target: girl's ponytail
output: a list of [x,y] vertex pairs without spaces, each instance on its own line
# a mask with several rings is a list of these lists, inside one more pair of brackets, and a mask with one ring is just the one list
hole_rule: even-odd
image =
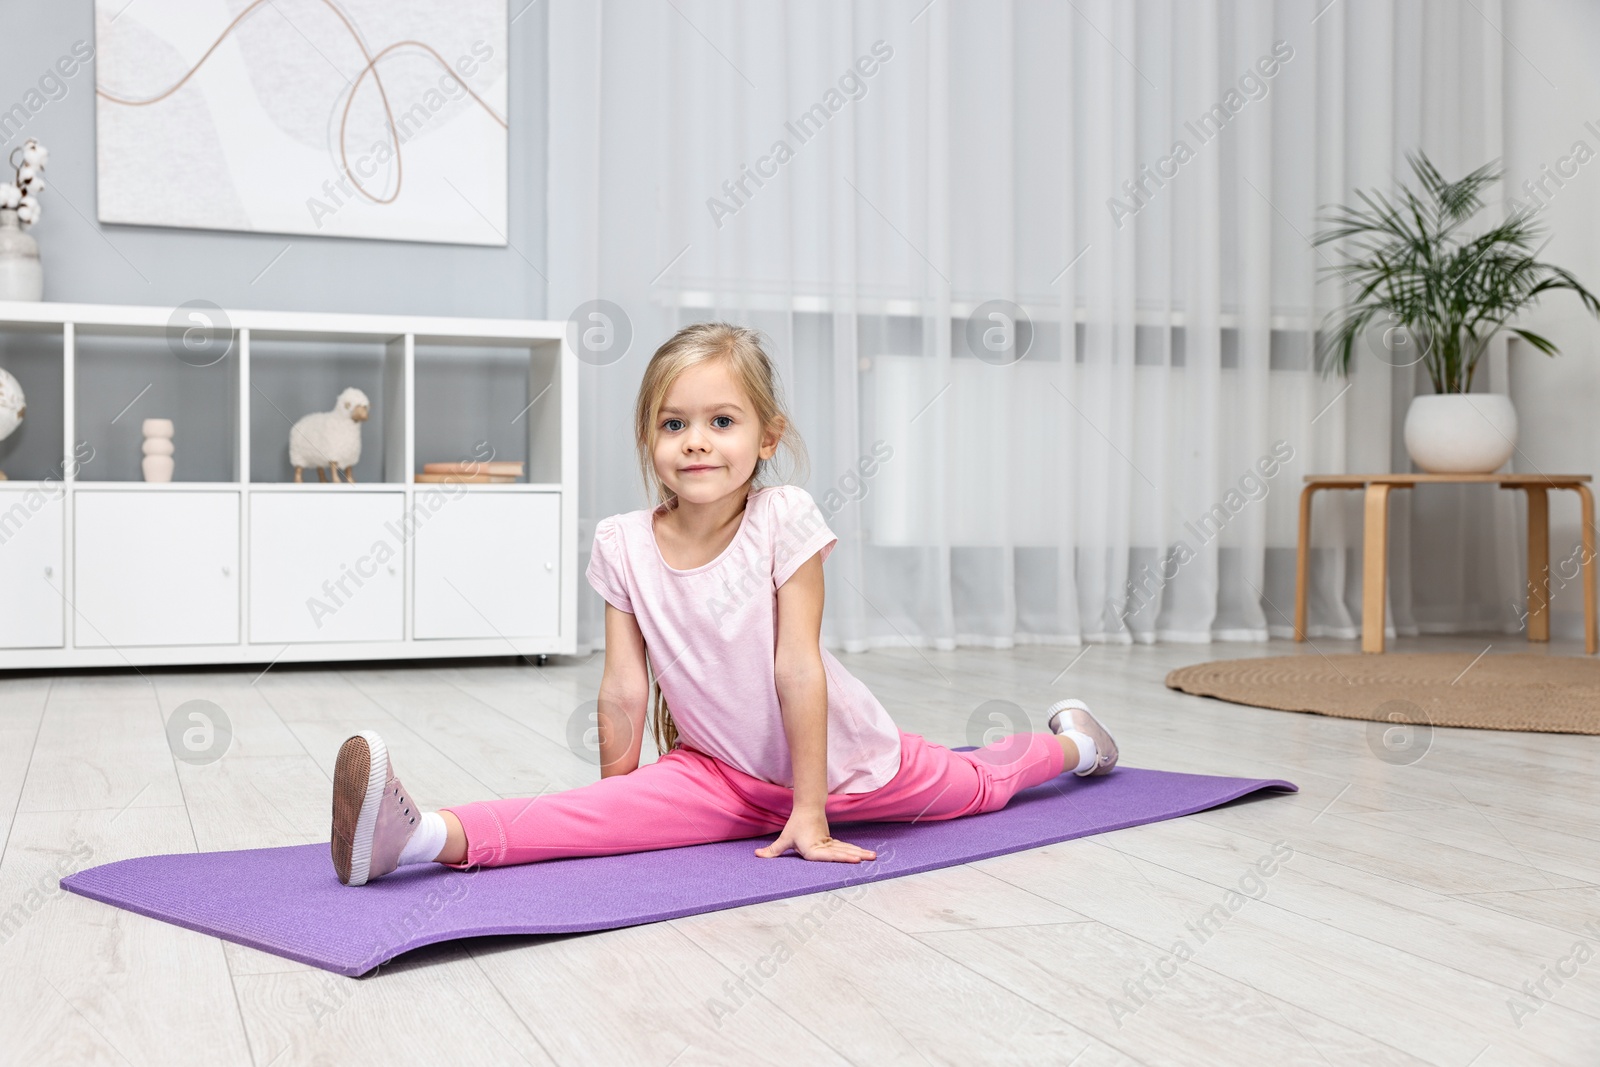
[[679,732],[671,715],[658,681],[653,683],[654,692],[652,701],[651,728],[655,738],[658,755],[664,755],[679,745]]

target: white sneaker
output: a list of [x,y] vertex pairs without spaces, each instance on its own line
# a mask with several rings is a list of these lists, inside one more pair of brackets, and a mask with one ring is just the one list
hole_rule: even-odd
[[1069,718],[1071,728],[1086,735],[1094,742],[1097,755],[1095,762],[1087,770],[1073,772],[1080,776],[1092,776],[1108,774],[1118,762],[1118,748],[1110,733],[1091,712],[1083,701],[1075,699],[1063,699],[1052,704],[1046,711],[1050,730],[1059,736],[1066,728],[1061,721],[1064,713],[1070,713]]
[[416,831],[420,814],[393,772],[384,743],[376,732],[364,731],[345,740],[338,754],[333,779],[331,851],[334,869],[343,885],[359,886],[396,869],[402,849]]

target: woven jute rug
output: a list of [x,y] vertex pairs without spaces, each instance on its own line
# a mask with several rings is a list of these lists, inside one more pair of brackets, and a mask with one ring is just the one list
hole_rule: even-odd
[[1400,653],[1272,656],[1209,662],[1174,670],[1166,677],[1166,685],[1185,692],[1258,707],[1372,721],[1518,731],[1600,734],[1600,659],[1526,654],[1486,654],[1475,660],[1473,654],[1406,654]]

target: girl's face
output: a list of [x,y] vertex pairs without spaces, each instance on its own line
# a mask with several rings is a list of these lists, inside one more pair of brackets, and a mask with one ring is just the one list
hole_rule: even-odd
[[653,462],[658,476],[684,503],[709,504],[743,488],[753,473],[758,459],[772,458],[780,436],[776,431],[764,432],[749,400],[735,380],[726,360],[714,360],[686,370],[672,383],[657,421]]

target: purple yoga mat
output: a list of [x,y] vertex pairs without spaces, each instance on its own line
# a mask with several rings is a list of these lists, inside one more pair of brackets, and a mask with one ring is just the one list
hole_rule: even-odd
[[1108,776],[1085,778],[1066,775],[1019,793],[1000,811],[935,822],[838,824],[845,839],[878,852],[878,859],[856,865],[805,861],[793,853],[774,860],[752,855],[759,838],[613,856],[561,859],[517,866],[460,871],[429,864],[407,867],[357,889],[338,883],[326,843],[268,849],[140,857],[89,868],[62,879],[61,886],[83,896],[348,976],[359,976],[410,949],[458,938],[510,934],[561,934],[624,927],[902,876],[1193,813],[1263,790],[1297,791],[1288,781],[1219,777],[1121,767]]

